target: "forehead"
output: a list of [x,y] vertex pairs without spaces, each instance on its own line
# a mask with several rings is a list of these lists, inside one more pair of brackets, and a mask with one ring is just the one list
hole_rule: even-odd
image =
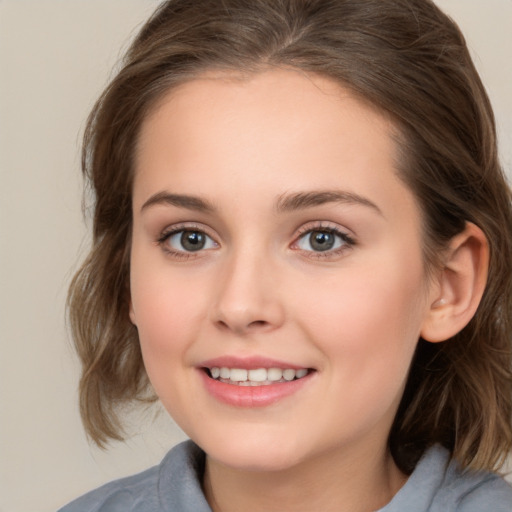
[[162,98],[143,122],[137,152],[134,202],[139,204],[160,189],[171,189],[196,195],[225,194],[226,199],[257,193],[274,197],[291,189],[302,190],[340,188],[357,194],[362,187],[366,194],[380,193],[392,183],[404,187],[397,177],[395,128],[388,118],[333,80],[299,71],[278,69],[246,77],[227,73],[207,74],[171,90]]
[[[292,68],[274,68],[258,73],[242,74],[238,72],[216,71],[207,72],[172,88],[155,102],[143,121],[141,129],[141,139],[156,124],[172,115],[179,115],[181,125],[176,127],[182,131],[186,128],[197,130],[208,127],[208,120],[218,123],[224,118],[224,122],[240,121],[246,125],[246,130],[255,119],[250,114],[265,114],[268,133],[272,127],[272,121],[286,117],[286,125],[292,130],[304,132],[307,127],[303,123],[305,114],[309,116],[310,122],[332,123],[333,119],[338,125],[341,118],[335,118],[341,113],[344,118],[351,117],[350,123],[356,121],[354,117],[369,120],[366,130],[372,125],[372,131],[391,132],[398,131],[385,112],[379,110],[368,101],[334,80],[324,76]],[[357,109],[349,109],[355,105]],[[224,123],[215,125],[221,127]],[[333,110],[335,104],[338,108]]]

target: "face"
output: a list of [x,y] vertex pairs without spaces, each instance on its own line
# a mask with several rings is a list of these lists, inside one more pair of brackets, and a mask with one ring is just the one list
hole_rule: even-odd
[[284,469],[330,453],[384,450],[421,328],[429,308],[429,294],[422,258],[421,216],[413,196],[396,174],[395,149],[390,122],[329,79],[282,70],[267,72],[242,80],[230,75],[205,76],[171,91],[143,123],[139,141],[133,197],[133,234],[131,254],[131,318],[138,329],[146,369],[158,396],[180,427],[214,459],[234,468]]

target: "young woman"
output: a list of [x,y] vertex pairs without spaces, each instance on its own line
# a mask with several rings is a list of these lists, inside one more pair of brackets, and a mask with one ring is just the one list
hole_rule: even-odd
[[127,401],[159,399],[192,440],[172,449],[160,465],[134,477],[113,482],[64,507],[63,511],[293,511],[471,512],[512,510],[512,489],[496,473],[511,447],[511,297],[512,216],[510,193],[497,158],[495,128],[489,102],[458,28],[429,0],[173,0],[162,4],[135,40],[120,71],[93,109],[85,138],[83,168],[95,193],[94,242],[89,256],[70,287],[70,313],[77,349],[82,360],[81,411],[88,434],[99,444],[122,437],[120,414]]

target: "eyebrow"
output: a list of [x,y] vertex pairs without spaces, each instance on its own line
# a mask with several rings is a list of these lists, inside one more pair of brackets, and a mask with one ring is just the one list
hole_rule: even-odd
[[352,204],[365,206],[374,210],[383,217],[383,214],[379,207],[374,203],[368,199],[355,193],[343,191],[329,191],[322,191],[300,192],[281,195],[276,204],[276,210],[279,212],[287,212],[304,209],[330,203]]
[[[331,203],[352,204],[365,206],[372,209],[382,216],[382,212],[378,206],[367,198],[351,192],[341,191],[320,191],[300,192],[281,195],[276,202],[275,208],[278,213],[282,213],[300,210]],[[161,191],[151,196],[141,207],[141,211],[143,211],[151,206],[165,204],[200,212],[211,213],[216,211],[216,208],[208,201],[199,197],[185,194],[176,194],[165,191]]]
[[142,206],[140,211],[143,211],[151,206],[165,204],[196,211],[210,213],[216,210],[214,206],[206,200],[195,196],[180,194],[175,194],[164,191],[152,195]]

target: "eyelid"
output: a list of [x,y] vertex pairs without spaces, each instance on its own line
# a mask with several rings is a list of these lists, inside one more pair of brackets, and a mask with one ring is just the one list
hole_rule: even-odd
[[[290,246],[292,250],[298,251],[313,259],[335,257],[355,246],[357,242],[351,231],[337,224],[330,221],[312,221],[302,225],[297,231]],[[162,250],[173,257],[184,259],[200,257],[204,252],[211,251],[213,248],[201,249],[196,252],[183,250],[175,250],[165,245],[167,240],[173,235],[183,231],[197,231],[203,233],[207,236],[216,244],[216,248],[220,247],[218,236],[206,225],[196,222],[181,222],[169,225],[160,231],[156,239],[156,244],[161,246]],[[332,233],[340,238],[344,242],[341,247],[322,251],[306,250],[298,247],[298,243],[305,235],[315,231],[323,231]]]
[[[305,254],[310,258],[322,258],[335,257],[348,250],[349,250],[357,244],[355,237],[350,230],[349,230],[329,221],[312,221],[301,226],[297,232],[291,245],[290,248],[294,250],[300,251]],[[298,245],[299,241],[304,238],[307,234],[315,231],[322,232],[322,231],[332,233],[342,239],[344,243],[341,247],[324,251],[312,251],[301,249]]]
[[201,223],[195,222],[190,222],[187,221],[183,222],[179,222],[175,224],[171,224],[160,230],[158,237],[163,238],[170,234],[185,230],[192,231],[197,230],[205,233],[212,237],[214,237],[211,232],[211,229],[207,226]]
[[189,251],[173,250],[172,248],[164,246],[169,239],[169,238],[178,233],[185,231],[196,231],[204,234],[214,242],[218,246],[220,245],[217,239],[217,236],[213,234],[211,229],[207,226],[203,224],[195,222],[182,222],[170,225],[160,231],[156,239],[156,244],[162,247],[163,250],[170,255],[183,258],[196,257],[201,253],[212,249],[199,250],[196,252]]
[[304,224],[298,229],[296,233],[294,238],[297,239],[309,232],[317,230],[320,231],[326,231],[330,232],[337,233],[354,241],[355,244],[355,236],[352,231],[347,228],[343,227],[336,223],[329,221],[320,220],[318,221],[311,221]]

